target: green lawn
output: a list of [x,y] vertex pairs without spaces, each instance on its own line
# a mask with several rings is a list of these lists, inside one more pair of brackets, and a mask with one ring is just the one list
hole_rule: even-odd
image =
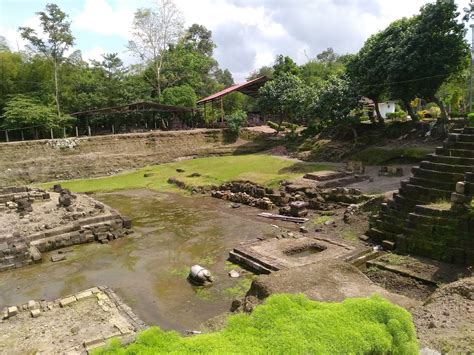
[[[171,177],[176,177],[190,186],[199,186],[218,185],[230,180],[247,180],[267,186],[277,186],[280,181],[300,176],[307,172],[325,170],[330,170],[333,166],[310,163],[302,163],[268,155],[243,155],[235,156],[209,157],[151,166],[131,172],[103,178],[65,181],[60,181],[62,186],[76,192],[107,192],[116,190],[146,188],[161,191],[172,191],[176,189],[166,181]],[[57,182],[41,185],[48,188]],[[188,177],[197,172],[200,177]],[[145,178],[143,174],[150,174],[151,176]],[[176,169],[184,169],[180,174]]]
[[175,332],[165,332],[155,326],[138,335],[136,342],[123,348],[118,340],[112,341],[106,349],[95,350],[94,354],[256,354],[418,354],[418,345],[414,326],[409,312],[379,297],[363,299],[347,299],[340,303],[325,303],[312,301],[301,295],[272,295],[263,305],[257,306],[251,314],[239,314],[230,316],[226,326],[222,331],[188,337],[184,337]]

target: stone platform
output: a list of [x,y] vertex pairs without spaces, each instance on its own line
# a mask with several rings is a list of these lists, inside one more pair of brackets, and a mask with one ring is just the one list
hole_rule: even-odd
[[[401,183],[401,187],[391,200],[381,206],[381,212],[371,220],[371,227],[367,234],[372,239],[379,242],[386,240],[394,242],[397,250],[448,262],[466,265],[474,265],[474,219],[470,203],[474,190],[474,128],[464,128],[456,133],[452,133],[444,143],[442,147],[437,148],[435,153],[427,156],[425,160],[421,162],[419,167],[413,168],[413,176]],[[460,181],[460,189],[455,188]]]
[[43,252],[59,249],[73,245],[97,241],[104,243],[128,234],[131,223],[128,218],[120,216],[118,212],[100,203],[87,195],[74,195],[66,190],[58,192],[51,191],[47,192],[41,189],[25,187],[0,188],[0,271],[21,267],[32,263],[41,261]]
[[285,269],[307,265],[317,261],[333,259],[352,259],[356,255],[364,253],[366,248],[356,247],[343,241],[336,241],[320,238],[298,237],[294,238],[274,238],[261,241],[251,242],[235,248],[229,254],[229,260],[238,264],[258,274],[266,274]]

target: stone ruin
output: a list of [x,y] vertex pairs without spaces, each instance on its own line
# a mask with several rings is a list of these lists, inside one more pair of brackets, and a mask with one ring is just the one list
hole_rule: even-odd
[[[117,212],[85,195],[77,196],[59,186],[55,186],[55,190],[48,192],[37,188],[21,187],[0,188],[0,226],[4,229],[0,233],[0,271],[21,267],[42,260],[42,253],[74,245],[96,241],[104,243],[114,239],[122,237],[130,232],[131,222],[128,218],[120,216]],[[53,219],[61,215],[60,220],[45,222],[46,218]],[[51,205],[49,209],[41,210],[46,204]],[[57,198],[58,204],[52,201]],[[84,206],[90,206],[87,211]]]
[[425,160],[421,162],[419,167],[413,168],[413,176],[401,183],[401,187],[391,200],[386,203],[382,204],[380,212],[371,221],[367,235],[375,241],[390,244],[400,252],[405,252],[447,262],[468,265],[474,265],[474,216],[471,204],[472,197],[474,193],[474,128],[465,128],[449,135],[442,147],[437,148],[435,153],[427,156]]
[[308,212],[308,210],[322,210],[326,211],[339,206],[346,206],[352,204],[358,204],[369,200],[371,198],[362,194],[360,190],[352,188],[340,188],[324,189],[318,188],[311,180],[306,183],[299,183],[283,182],[278,189],[266,188],[248,181],[236,181],[222,184],[218,189],[211,191],[211,196],[236,203],[239,203],[267,210],[278,209],[279,214],[294,217],[304,217]]

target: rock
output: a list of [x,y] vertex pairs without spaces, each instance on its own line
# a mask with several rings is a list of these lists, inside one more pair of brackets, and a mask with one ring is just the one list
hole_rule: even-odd
[[299,230],[301,234],[302,233],[305,234],[309,233],[309,230],[304,226],[300,226]]
[[41,314],[41,310],[37,309],[33,309],[35,310],[31,310],[30,314],[32,318],[38,318]]
[[383,240],[382,242],[382,246],[384,250],[394,250],[395,248],[395,242],[387,240]]
[[7,317],[9,318],[17,315],[18,313],[18,307],[16,306],[12,306],[7,308]]
[[149,177],[150,177],[154,175],[153,173],[146,173],[142,176],[146,178]]
[[57,193],[61,193],[62,189],[61,185],[59,184],[55,184],[53,187],[53,191]]
[[73,303],[77,301],[76,297],[74,296],[71,296],[61,299],[59,303],[61,307],[64,307]]
[[235,209],[237,208],[240,208],[241,206],[241,204],[237,203],[233,203],[232,202],[231,207]]
[[237,299],[235,299],[234,301],[233,299],[230,310],[232,312],[234,312],[239,309],[242,305],[242,301]]
[[28,301],[27,308],[30,310],[35,310],[39,308],[39,306],[37,302],[33,300],[29,300],[31,301]]
[[240,277],[240,275],[237,271],[233,270],[232,269],[229,273],[229,276],[232,278],[236,278]]
[[208,284],[213,282],[212,276],[209,270],[206,269],[199,265],[193,265],[190,270],[190,272],[188,276],[188,280],[192,283],[199,285],[203,285]]
[[177,167],[176,172],[180,173],[184,173],[186,171],[184,169],[178,168]]
[[191,178],[195,177],[199,177],[202,175],[199,173],[193,173],[187,176],[187,177]]
[[66,259],[66,256],[63,254],[56,254],[51,256],[51,261],[54,262],[58,262]]

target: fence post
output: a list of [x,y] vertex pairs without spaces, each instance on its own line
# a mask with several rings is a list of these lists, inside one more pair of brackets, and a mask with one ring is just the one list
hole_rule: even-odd
[[148,125],[146,121],[145,124],[145,129],[148,129]]
[[115,134],[115,131],[113,123],[112,126],[112,134]]
[[51,127],[50,129],[51,139],[54,139],[53,129]]
[[66,138],[66,129],[67,128],[63,127],[63,138]]
[[20,131],[21,135],[21,140],[24,141],[24,134],[23,130]]
[[9,142],[8,130],[5,130],[6,142]]
[[80,136],[79,135],[78,128],[79,127],[75,126],[76,137]]
[[91,128],[88,124],[87,128],[88,126],[88,135],[90,138],[91,134]]

